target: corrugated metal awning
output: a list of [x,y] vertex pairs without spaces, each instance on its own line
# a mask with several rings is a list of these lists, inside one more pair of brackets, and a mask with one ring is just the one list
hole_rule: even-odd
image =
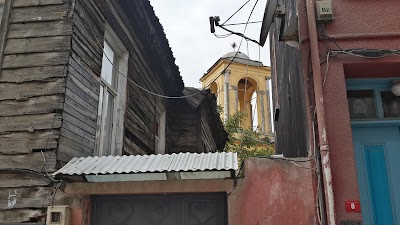
[[220,152],[216,153],[186,153],[158,155],[128,156],[116,156],[88,157],[74,158],[58,171],[53,174],[53,176],[60,175],[84,175],[89,181],[96,182],[128,181],[145,180],[167,180],[170,174],[175,179],[193,179],[224,178],[231,177],[230,172],[238,169],[238,164],[237,153]]

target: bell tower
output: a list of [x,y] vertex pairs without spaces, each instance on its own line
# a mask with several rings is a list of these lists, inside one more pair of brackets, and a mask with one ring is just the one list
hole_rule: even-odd
[[216,61],[212,67],[208,70],[200,80],[203,87],[209,87],[211,91],[216,95],[218,103],[224,109],[221,113],[221,118],[225,120],[231,115],[237,112],[241,112],[246,115],[241,125],[245,128],[259,129],[263,133],[268,134],[272,133],[271,124],[269,81],[271,72],[270,67],[264,66],[261,62],[250,59],[246,54],[236,51],[236,43],[231,44],[233,51],[226,54]]

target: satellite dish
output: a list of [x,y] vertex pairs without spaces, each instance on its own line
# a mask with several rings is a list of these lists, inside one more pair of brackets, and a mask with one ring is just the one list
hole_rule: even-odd
[[278,4],[278,0],[268,0],[266,6],[262,23],[260,38],[260,40],[259,42],[261,46],[264,46],[265,43],[272,23],[274,19],[276,10]]

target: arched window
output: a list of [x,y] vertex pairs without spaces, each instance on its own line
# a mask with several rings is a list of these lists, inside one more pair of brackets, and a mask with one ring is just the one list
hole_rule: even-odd
[[255,80],[247,77],[248,78],[243,78],[239,80],[238,85],[238,95],[239,111],[245,114],[245,118],[242,122],[242,127],[247,128],[256,129],[258,125],[257,99],[257,89],[258,91],[257,83]]

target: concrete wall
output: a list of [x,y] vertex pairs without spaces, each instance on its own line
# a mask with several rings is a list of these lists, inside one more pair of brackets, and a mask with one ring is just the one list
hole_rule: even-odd
[[[245,162],[245,177],[242,184],[228,197],[230,225],[264,225],[287,224],[306,225],[317,224],[316,215],[316,210],[314,202],[315,196],[312,184],[312,170],[301,168],[287,161],[263,159],[250,159]],[[310,165],[303,164],[306,168]]]
[[[250,159],[245,161],[244,172],[245,177],[237,180],[236,187],[233,179],[219,180],[161,181],[105,183],[68,183],[62,190],[58,191],[56,197],[57,201],[57,205],[70,205],[72,209],[71,225],[90,225],[90,195],[147,194],[156,194],[220,192],[226,192],[228,197],[228,225],[258,225],[289,224],[304,225],[317,224],[316,220],[314,200],[315,193],[311,181],[313,174],[312,170],[301,168],[287,161],[263,159]],[[302,164],[303,166],[307,167],[310,165]]]

